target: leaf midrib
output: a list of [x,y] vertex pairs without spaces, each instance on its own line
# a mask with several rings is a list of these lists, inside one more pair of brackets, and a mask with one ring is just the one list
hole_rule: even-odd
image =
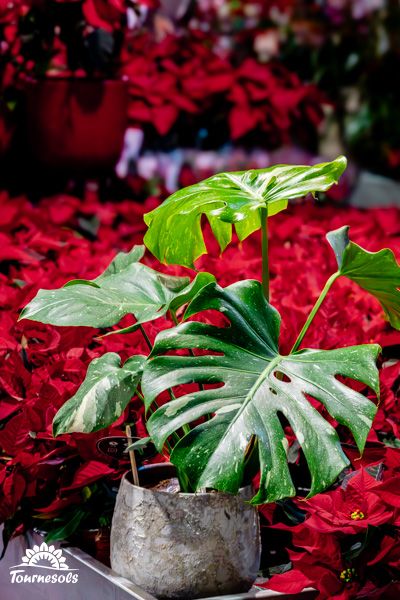
[[[238,186],[238,188],[247,193],[253,198],[259,201],[261,201],[267,205],[267,200],[261,195],[263,194],[256,193],[253,191],[251,187],[250,187],[240,179],[241,178],[237,179],[235,178],[237,177],[229,173],[227,173],[227,178]],[[268,180],[268,184],[271,181],[272,177]]]
[[[125,296],[126,297],[119,301],[117,306],[121,308],[125,306],[128,308],[133,305],[139,307],[143,306],[147,307],[149,303],[143,302],[133,302],[130,298]],[[100,302],[107,306],[114,307],[115,309],[116,305],[115,304],[106,299],[106,300],[102,297],[95,298],[95,302]],[[64,304],[67,300],[64,298],[60,298],[62,299],[52,301],[51,306],[53,307],[60,304]],[[106,290],[112,293],[118,295],[116,289],[108,288],[110,289]],[[151,302],[155,306],[163,306],[153,301]],[[43,308],[39,308],[35,313],[43,310]],[[79,286],[73,286],[76,288]]]
[[[267,378],[269,374],[275,367],[284,357],[278,354],[268,365],[262,372],[247,394],[243,403],[241,407],[237,412],[227,428],[224,434],[221,438],[218,444],[217,448],[221,446],[223,443],[230,430],[242,414],[249,404],[257,391],[263,382]],[[207,462],[207,464],[209,463],[211,458],[214,454],[214,451]]]

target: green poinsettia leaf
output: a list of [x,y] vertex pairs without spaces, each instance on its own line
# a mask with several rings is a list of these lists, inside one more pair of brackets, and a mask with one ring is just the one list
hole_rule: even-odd
[[109,426],[118,419],[135,393],[136,389],[141,377],[143,365],[145,360],[145,356],[135,356],[128,359],[121,367],[121,359],[117,353],[106,353],[101,357],[93,360],[89,365],[85,379],[74,396],[63,405],[56,414],[53,421],[53,435],[55,436],[65,433],[90,433]]
[[[375,361],[380,348],[376,345],[364,345],[328,351],[306,349],[288,356],[281,356],[278,351],[280,315],[265,299],[259,282],[250,280],[234,284],[224,289],[211,283],[199,293],[189,306],[187,317],[209,308],[221,311],[230,320],[230,327],[221,328],[197,322],[189,322],[158,334],[153,352],[144,369],[142,386],[147,408],[159,394],[168,388],[190,383],[224,384],[220,387],[192,392],[171,401],[157,409],[148,420],[147,429],[158,449],[162,448],[167,438],[186,424],[195,423],[203,416],[212,415],[211,419],[195,426],[174,448],[171,459],[190,479],[194,489],[211,488],[232,493],[237,492],[243,481],[246,452],[254,436],[258,439],[257,450],[261,474],[260,489],[253,502],[258,503],[270,502],[295,495],[295,490],[287,464],[288,442],[279,416],[285,417],[290,424],[306,458],[312,479],[311,496],[330,486],[348,463],[335,430],[310,402],[309,397],[319,401],[333,418],[350,429],[361,453],[376,412],[375,404],[340,381],[337,375],[360,381],[379,394],[379,379]],[[199,356],[164,355],[172,350],[199,349],[206,352]]]
[[231,240],[233,223],[240,241],[261,227],[260,209],[266,209],[268,216],[272,216],[286,208],[289,200],[302,197],[308,194],[328,190],[333,184],[337,183],[347,164],[345,157],[339,157],[332,162],[309,166],[278,165],[264,169],[217,174],[201,182],[178,191],[173,194],[158,207],[143,218],[149,227],[144,239],[147,248],[162,262],[193,267],[193,263],[198,257],[207,252],[202,233],[201,222],[202,215],[206,215],[222,252]]
[[400,266],[397,262],[394,253],[389,249],[383,249],[377,252],[369,252],[350,240],[348,235],[349,227],[344,226],[327,234],[327,238],[334,251],[337,261],[340,274],[355,282],[362,288],[377,298],[381,305],[390,324],[396,329],[400,329]]
[[138,262],[143,257],[144,246],[136,246],[128,253],[119,253],[103,273],[93,280],[72,280],[63,287],[55,290],[40,290],[36,296],[22,311],[19,319],[28,319],[59,326],[86,326],[98,328],[108,327],[117,324],[126,314],[133,314],[137,321],[133,326],[109,333],[132,332],[141,324],[161,317],[170,309],[175,311],[194,297],[201,288],[215,279],[210,273],[199,273],[191,283],[189,277],[175,277],[160,273]]
[[[59,527],[55,527],[50,530],[47,534],[45,538],[46,543],[50,544],[49,543],[57,541],[65,541],[70,537],[77,531],[81,524],[83,520],[89,516],[89,512],[87,508],[83,509],[81,508],[77,508],[72,515],[68,515],[66,524],[64,521]],[[52,519],[53,523],[57,522],[56,519]]]

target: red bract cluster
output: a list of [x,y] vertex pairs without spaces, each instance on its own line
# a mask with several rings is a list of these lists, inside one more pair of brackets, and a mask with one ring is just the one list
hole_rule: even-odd
[[0,0],[0,23],[7,23],[13,19],[15,14],[19,9],[22,3],[20,0],[15,0],[13,3],[8,0]]
[[380,465],[394,461],[395,465],[379,482],[363,468],[349,474],[338,488],[331,492],[319,495],[300,504],[306,518],[303,522],[291,527],[279,523],[271,527],[290,530],[292,537],[287,553],[293,567],[285,573],[273,576],[266,586],[271,589],[284,592],[298,593],[305,587],[314,587],[320,591],[319,597],[325,599],[332,598],[397,598],[400,590],[399,574],[400,558],[400,532],[399,453],[391,449],[382,452]]
[[123,66],[122,72],[129,79],[131,100],[128,114],[134,125],[152,125],[161,136],[169,133],[181,118],[198,115],[197,129],[201,128],[202,118],[209,110],[208,129],[212,129],[214,121],[224,141],[241,139],[250,134],[261,131],[265,134],[263,145],[274,147],[288,142],[296,136],[301,137],[308,129],[315,132],[322,119],[322,105],[325,99],[315,86],[303,83],[295,74],[279,63],[262,64],[252,57],[239,62],[233,54],[222,59],[212,48],[210,36],[193,31],[183,36],[170,36],[157,45],[150,33],[136,36],[128,43],[122,56]]
[[[56,288],[72,278],[97,276],[116,253],[142,241],[145,229],[141,216],[156,205],[157,199],[149,198],[143,205],[130,201],[101,203],[95,195],[81,199],[65,195],[44,199],[33,207],[25,197],[11,198],[4,191],[0,196],[0,359],[0,449],[0,520],[7,520],[8,533],[24,526],[59,517],[72,508],[80,506],[92,485],[118,482],[128,462],[106,458],[95,446],[98,440],[109,435],[122,435],[125,421],[136,423],[136,435],[145,436],[142,406],[135,398],[118,422],[106,430],[89,435],[77,434],[52,438],[51,423],[56,412],[81,384],[89,361],[107,351],[119,352],[123,360],[135,353],[147,353],[146,345],[139,333],[98,338],[98,331],[87,328],[56,328],[17,319],[20,310],[40,288]],[[284,535],[286,566],[293,569],[273,577],[268,585],[273,589],[295,593],[305,586],[314,586],[321,591],[321,598],[395,598],[394,583],[400,567],[400,485],[400,450],[399,369],[398,354],[400,335],[385,322],[377,302],[352,283],[338,279],[302,345],[326,349],[374,341],[382,344],[381,376],[382,400],[361,461],[351,436],[341,427],[340,434],[352,466],[336,488],[307,501],[300,499],[262,508],[267,550],[271,536]],[[272,301],[283,317],[281,344],[283,353],[289,350],[327,278],[336,269],[334,256],[324,237],[326,232],[348,223],[354,240],[373,252],[387,245],[400,257],[400,213],[393,209],[364,211],[306,201],[295,205],[270,220],[271,275]],[[199,260],[199,268],[213,272],[223,286],[242,278],[259,278],[261,265],[258,234],[240,244],[234,242],[220,259],[214,239],[206,233],[209,255]],[[308,483],[301,475],[302,461],[293,439],[290,459],[299,488],[306,490]],[[145,325],[152,341],[159,330],[172,325],[165,319]],[[146,255],[146,263],[160,269],[155,258]],[[162,267],[172,274],[181,274],[183,269]],[[101,517],[102,504],[96,507]]]
[[129,81],[131,100],[128,114],[134,124],[152,124],[160,135],[165,135],[170,131],[181,113],[197,114],[215,104],[218,94],[226,94],[233,82],[234,76],[229,62],[220,58],[213,52],[203,35],[194,35],[186,37],[169,36],[157,45],[151,34],[143,34],[130,40],[122,56],[124,65],[122,71]]
[[124,0],[85,0],[83,6],[83,13],[88,24],[92,26],[101,28],[107,31],[119,26],[121,26],[122,20],[130,3]]
[[135,23],[137,27],[149,10],[155,9],[158,5],[158,0],[62,0],[56,0],[50,3],[46,0],[15,0],[8,2],[0,1],[0,97],[6,105],[13,105],[10,99],[10,95],[14,96],[17,90],[25,91],[26,81],[48,77],[62,77],[81,78],[87,76],[114,78],[118,77],[119,57],[119,49],[126,34]]
[[228,98],[234,103],[229,117],[231,136],[233,141],[255,130],[262,131],[268,137],[270,146],[281,145],[289,142],[293,133],[293,128],[298,124],[308,122],[315,131],[322,120],[321,104],[323,100],[322,94],[312,85],[303,84],[296,74],[292,73],[280,64],[272,64],[264,65],[249,57],[237,70],[234,84]]
[[[144,8],[147,9],[157,9],[159,5],[159,0],[84,0],[83,5],[83,15],[87,22],[91,27],[100,28],[106,31],[111,31],[125,27],[127,19],[129,20],[128,11],[139,11]],[[60,0],[64,2],[69,0]]]

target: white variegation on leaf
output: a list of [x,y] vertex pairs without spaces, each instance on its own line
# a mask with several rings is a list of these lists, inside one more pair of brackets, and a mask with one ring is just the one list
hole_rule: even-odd
[[232,239],[232,223],[240,240],[242,240],[261,227],[261,210],[265,210],[267,216],[272,216],[285,209],[289,200],[328,190],[333,184],[337,183],[347,164],[346,157],[340,156],[334,161],[310,166],[286,165],[278,165],[264,169],[217,174],[203,181],[175,192],[158,207],[144,216],[148,229],[144,241],[148,249],[162,262],[192,267],[196,259],[207,251],[203,238],[201,218],[204,214],[209,222],[214,235],[223,251]]
[[89,365],[85,379],[74,396],[67,401],[58,411],[53,421],[53,432],[55,436],[65,433],[90,433],[104,428],[112,424],[119,418],[134,395],[141,377],[145,357],[140,355],[131,357],[121,367],[121,359],[117,353],[106,353],[101,357],[93,360]]
[[[224,385],[189,393],[171,401],[157,409],[151,416],[146,427],[159,450],[170,436],[187,424],[195,424],[194,428],[177,443],[170,458],[189,478],[194,489],[211,488],[235,494],[243,483],[247,450],[253,439],[257,440],[258,463],[261,471],[260,489],[253,501],[257,503],[270,502],[296,494],[286,457],[288,443],[279,416],[286,417],[306,457],[312,480],[310,496],[322,491],[332,484],[349,462],[343,452],[335,429],[309,401],[309,396],[318,401],[332,417],[351,431],[361,453],[377,409],[374,403],[339,380],[338,375],[362,382],[379,395],[379,381],[376,359],[380,349],[378,345],[364,345],[331,350],[303,350],[284,357],[278,353],[278,339],[280,324],[280,315],[265,299],[259,282],[248,280],[223,288],[209,283],[188,306],[187,317],[208,309],[220,310],[230,321],[231,327],[221,328],[197,322],[187,322],[173,329],[162,332],[157,336],[154,349],[144,369],[142,387],[147,407],[166,389],[193,383]],[[201,349],[200,356],[175,356],[169,352],[183,349]],[[198,420],[208,415],[212,417],[198,425]]]

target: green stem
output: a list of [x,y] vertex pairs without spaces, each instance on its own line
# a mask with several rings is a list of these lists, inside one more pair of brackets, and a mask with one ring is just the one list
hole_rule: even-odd
[[[159,407],[156,401],[153,401],[152,405],[149,409],[150,414],[153,414]],[[136,389],[136,394],[140,400],[145,404],[145,400],[143,395],[137,390]],[[172,448],[168,441],[166,441],[165,444],[169,453],[173,452],[172,451]],[[180,439],[178,435],[176,440],[176,443]],[[153,409],[153,405],[155,405],[156,409]]]
[[[139,328],[139,329],[150,351],[150,353],[153,349],[153,347],[149,338],[145,330],[141,324],[140,323]],[[175,431],[172,435],[173,438],[176,443],[181,439]],[[167,389],[171,400],[175,399],[175,397],[171,389]],[[191,430],[190,429],[186,424],[183,428],[185,434],[189,432]],[[154,403],[158,409],[159,407],[156,401],[153,401],[153,405]],[[167,442],[169,449],[172,447]],[[140,393],[140,395],[144,402],[144,399],[143,397]],[[187,431],[184,429],[187,428]]]
[[340,275],[340,272],[337,272],[332,275],[329,278],[326,282],[324,287],[311,312],[308,317],[290,353],[296,352],[301,344],[314,318],[325,298],[328,292],[335,281]]
[[[156,411],[159,407],[159,406],[156,400],[153,400],[152,404],[151,405],[148,410],[151,414]],[[136,389],[136,394],[139,399],[145,404],[145,399],[143,395],[137,390]]]
[[136,394],[140,400],[144,403],[145,400],[143,395],[137,390],[136,389]]
[[145,330],[141,324],[139,325],[139,329],[150,351],[150,353],[153,349],[152,343],[151,342]]
[[174,311],[170,310],[169,311],[169,312],[171,319],[173,322],[175,326],[179,325],[179,322]]
[[268,214],[266,208],[260,208],[261,232],[262,258],[262,287],[264,294],[265,298],[269,301],[270,293],[269,262],[268,251]]
[[[139,329],[150,351],[151,352],[152,352],[153,348],[152,344],[143,326],[141,325],[139,325]],[[175,399],[175,397],[172,391],[173,390],[168,389],[168,392],[170,396],[170,399]]]

